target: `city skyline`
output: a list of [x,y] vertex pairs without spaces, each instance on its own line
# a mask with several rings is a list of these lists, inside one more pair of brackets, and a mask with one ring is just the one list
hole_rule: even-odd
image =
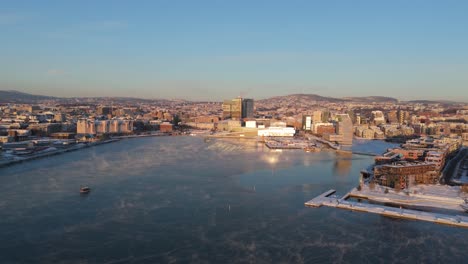
[[222,3],[209,1],[185,2],[147,2],[131,5],[122,1],[77,3],[27,2],[5,3],[0,15],[0,32],[9,39],[2,44],[0,70],[0,90],[16,90],[28,93],[64,97],[120,96],[146,98],[173,98],[195,100],[217,100],[239,96],[259,99],[290,94],[316,94],[333,97],[381,95],[393,97],[403,101],[416,99],[468,101],[466,89],[468,67],[467,60],[468,33],[466,12],[468,4],[461,1],[443,2],[425,1],[378,3],[364,0],[358,3],[332,2],[323,3],[302,1],[293,4],[284,2],[252,3],[248,2]]

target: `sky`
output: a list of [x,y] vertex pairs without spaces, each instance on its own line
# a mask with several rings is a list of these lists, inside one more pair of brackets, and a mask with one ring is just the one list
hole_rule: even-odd
[[354,96],[391,96],[402,100],[417,99],[444,99],[468,102],[468,1],[395,0],[389,1],[340,1],[328,0],[286,1],[263,0],[209,1],[200,0],[100,1],[46,1],[0,0],[0,90],[16,90],[30,93],[57,96],[129,96],[134,97],[203,100],[219,100],[241,96],[259,99],[279,95],[303,93],[337,97]]

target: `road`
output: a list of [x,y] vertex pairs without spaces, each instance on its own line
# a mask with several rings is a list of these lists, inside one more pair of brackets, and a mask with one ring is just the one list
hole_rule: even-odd
[[468,183],[468,178],[467,174],[468,170],[468,148],[463,148],[447,165],[443,172],[444,174],[444,178],[446,183],[455,185],[459,185],[463,183]]

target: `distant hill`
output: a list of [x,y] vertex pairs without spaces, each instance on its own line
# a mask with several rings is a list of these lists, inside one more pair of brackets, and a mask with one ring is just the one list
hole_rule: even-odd
[[56,97],[37,95],[30,94],[17,91],[11,90],[4,91],[0,90],[0,102],[3,103],[11,102],[18,103],[30,103],[39,101],[44,100],[48,100],[57,99]]
[[291,94],[293,95],[277,96],[265,99],[259,100],[259,102],[263,102],[272,101],[270,102],[277,101],[281,101],[286,100],[297,103],[299,102],[308,101],[306,102],[315,101],[338,102],[343,102],[346,100],[331,97],[327,97],[321,96],[314,94]]
[[[54,100],[61,103],[74,103],[78,102],[99,103],[129,103],[129,104],[137,102],[167,104],[186,102],[192,102],[188,100],[176,99],[147,99],[131,97],[113,97],[109,96],[101,97],[70,97],[66,98],[41,95],[35,95],[13,90],[0,90],[0,103],[39,103],[46,100]],[[456,102],[445,100],[415,100],[402,102],[392,97],[377,96],[357,97],[348,97],[338,98],[321,96],[316,94],[290,94],[292,95],[276,96],[265,99],[257,100],[257,103],[294,105],[299,104],[309,105],[315,102],[320,102],[343,103],[347,102],[366,103],[409,103],[432,104],[437,104],[437,103],[446,105],[457,104]]]
[[144,99],[132,97],[71,97],[67,98],[39,95],[35,95],[17,91],[11,90],[0,90],[0,103],[39,103],[42,101],[50,100],[54,100],[61,103],[76,103],[77,101],[95,103],[93,102],[101,103],[99,102],[110,103],[129,103],[140,102],[149,103],[153,102],[165,104],[177,101],[179,102],[184,100],[177,100],[155,99]]
[[458,102],[451,101],[445,100],[410,100],[412,101],[407,101],[408,103],[419,104],[444,104],[448,105],[453,104],[457,104]]
[[317,102],[333,102],[337,103],[344,102],[353,102],[370,103],[374,102],[381,103],[398,103],[397,99],[389,97],[378,96],[358,97],[346,97],[342,98],[326,97],[314,94],[291,94],[293,95],[277,96],[261,100],[258,102],[265,102],[286,101],[290,101],[296,103],[316,101]]
[[369,96],[365,97],[346,97],[342,98],[348,101],[370,103],[374,102],[379,103],[398,103],[398,99],[392,98],[393,97],[375,96]]

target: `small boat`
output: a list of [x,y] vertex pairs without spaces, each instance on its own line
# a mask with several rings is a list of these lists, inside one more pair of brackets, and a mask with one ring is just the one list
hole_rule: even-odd
[[91,189],[89,188],[91,187],[85,186],[83,187],[81,187],[80,190],[80,194],[85,194],[89,193]]

